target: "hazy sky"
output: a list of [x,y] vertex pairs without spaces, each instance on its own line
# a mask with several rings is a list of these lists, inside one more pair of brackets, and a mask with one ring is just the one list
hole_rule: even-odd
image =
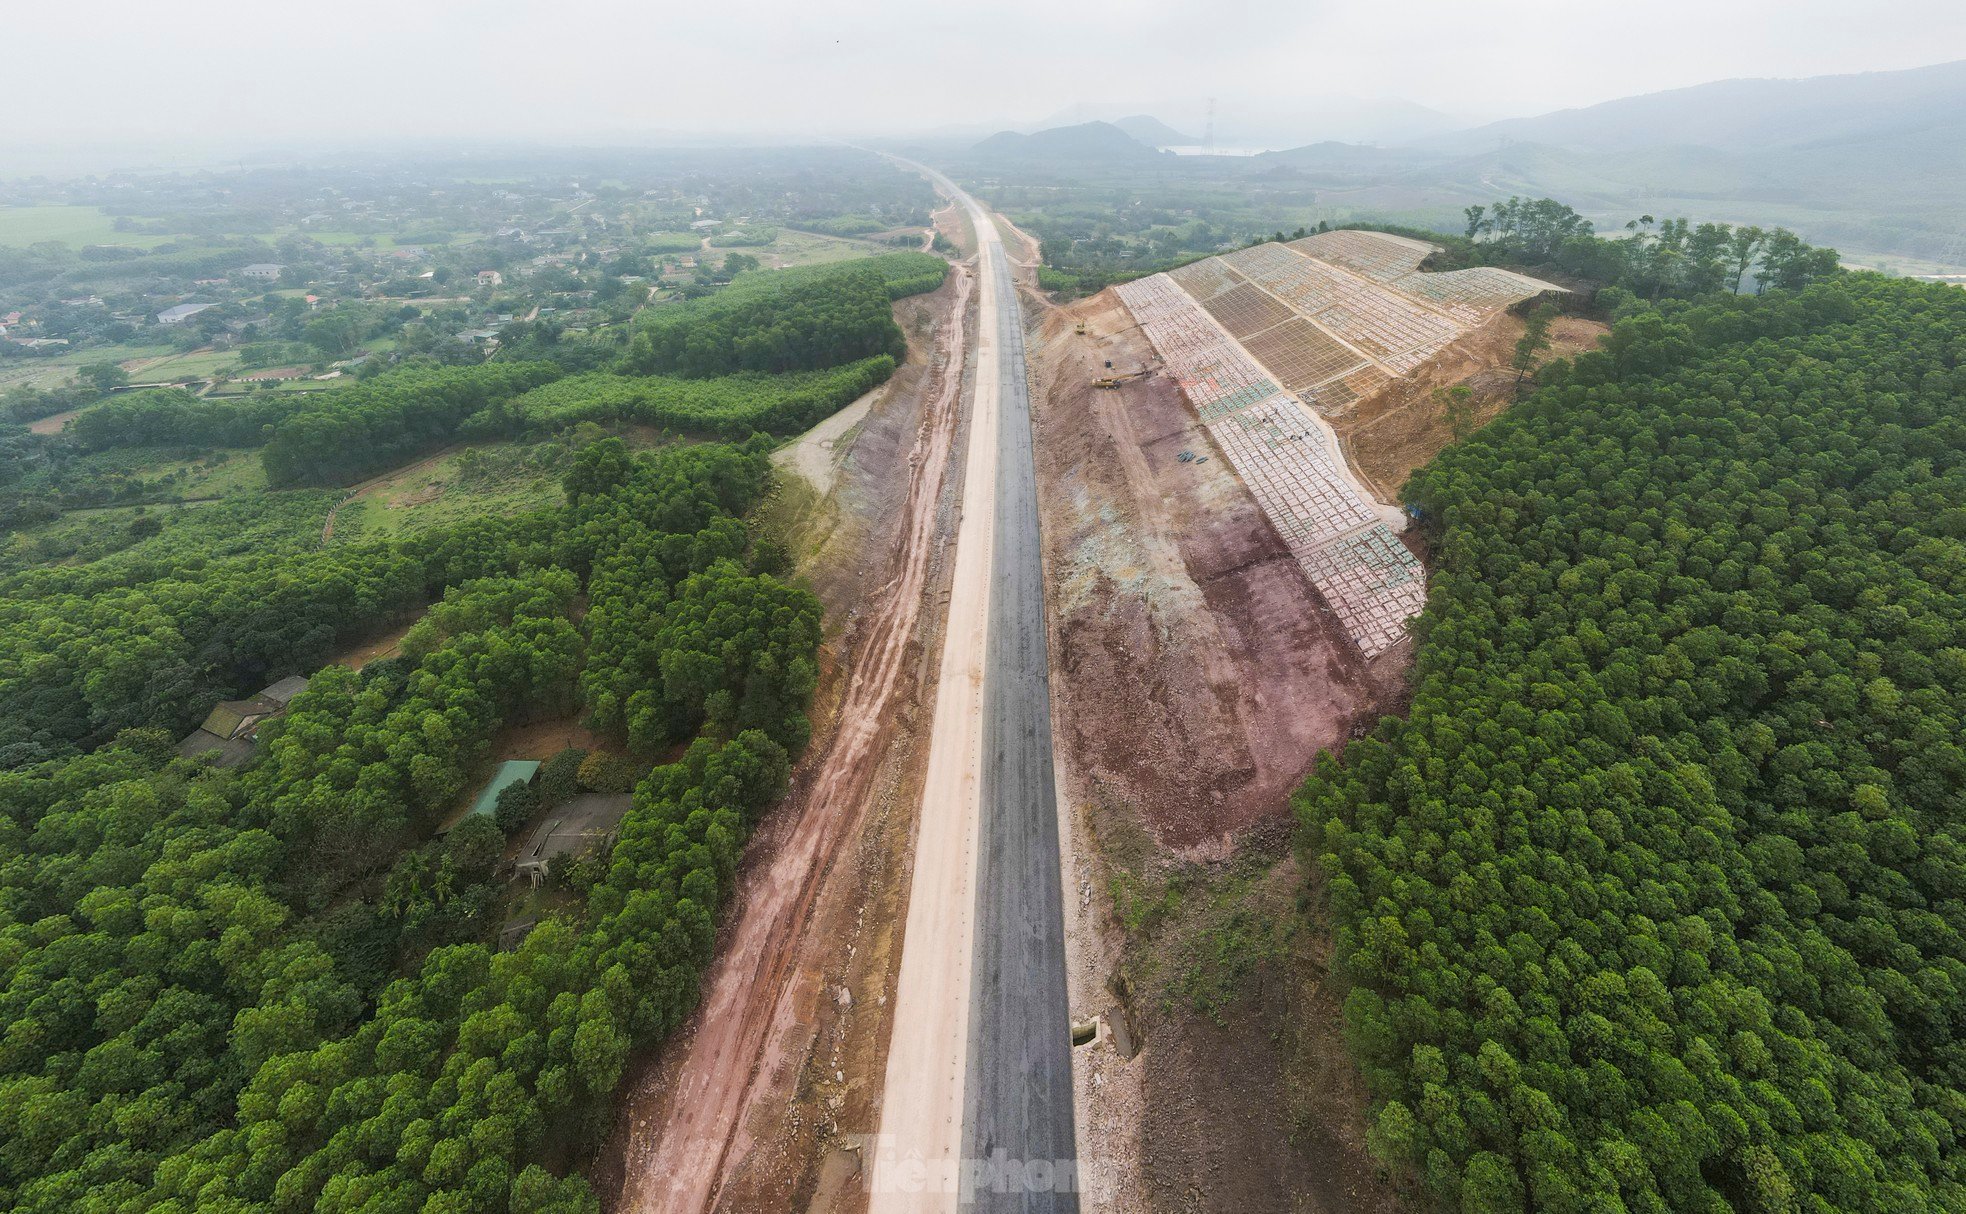
[[960,126],[1025,126],[1072,106],[1139,102],[1178,127],[1198,128],[1201,96],[1223,96],[1222,130],[1232,134],[1237,112],[1331,95],[1403,98],[1473,120],[1525,114],[1733,76],[1790,76],[1907,67],[1966,57],[1966,4],[1958,0],[1377,0],[982,0],[975,2],[748,0],[680,4],[669,0],[345,0],[305,5],[283,0],[75,0],[30,5],[22,0],[0,20],[0,56],[13,140],[235,145],[376,135],[607,139],[651,132],[861,134]]

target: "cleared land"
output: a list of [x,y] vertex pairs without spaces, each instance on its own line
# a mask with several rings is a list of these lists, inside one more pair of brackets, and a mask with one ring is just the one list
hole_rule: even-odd
[[1369,659],[1403,640],[1406,620],[1425,607],[1424,576],[1417,559],[1399,541],[1352,480],[1312,411],[1290,396],[1205,311],[1162,274],[1115,289],[1160,353],[1220,451],[1235,469],[1357,645]]
[[358,536],[373,539],[490,514],[519,512],[553,505],[563,500],[559,472],[543,452],[543,445],[526,446],[498,443],[443,452],[357,486],[335,511],[324,538]]
[[948,575],[965,347],[963,317],[973,280],[958,272],[938,292],[897,304],[912,346],[910,357],[853,431],[849,449],[828,451],[832,492],[799,507],[799,534],[810,546],[801,567],[845,632],[829,642],[815,719],[820,732],[785,804],[763,824],[748,853],[734,910],[693,1025],[631,1085],[601,1179],[619,1211],[800,1210],[859,1197],[858,1156],[835,1135],[866,1130],[877,1114],[898,932],[905,908],[906,853],[934,673],[932,644]]
[[1377,233],[1340,230],[1284,244],[1259,245],[1116,287],[1227,459],[1239,473],[1362,653],[1371,658],[1397,645],[1425,603],[1424,575],[1416,557],[1397,539],[1398,513],[1374,511],[1370,489],[1352,476],[1326,419],[1437,358],[1457,339],[1514,303],[1554,287],[1504,271],[1482,269],[1430,275],[1417,269],[1431,246]]
[[1403,670],[1397,654],[1368,664],[1321,604],[1302,567],[1227,461],[1179,462],[1180,451],[1208,451],[1210,438],[1172,378],[1150,375],[1109,391],[1090,387],[1108,359],[1122,369],[1150,364],[1154,351],[1112,292],[1048,315],[1033,343],[1039,483],[1057,695],[1060,799],[1069,833],[1065,879],[1071,1017],[1104,1019],[1101,1039],[1074,1052],[1079,1157],[1087,1162],[1086,1210],[1352,1214],[1389,1208],[1362,1150],[1363,1104],[1342,1065],[1312,1089],[1286,1079],[1297,1066],[1344,1060],[1330,997],[1286,986],[1267,950],[1309,945],[1257,932],[1252,923],[1288,925],[1299,881],[1293,872],[1270,870],[1275,824],[1312,758],[1398,706]]
[[143,234],[116,231],[112,217],[99,207],[51,205],[47,206],[0,207],[0,246],[25,248],[36,243],[51,241],[78,247],[94,244],[119,245],[148,249],[171,240],[172,236]]

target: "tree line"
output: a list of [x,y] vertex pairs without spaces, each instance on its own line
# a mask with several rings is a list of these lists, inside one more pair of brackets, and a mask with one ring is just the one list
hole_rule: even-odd
[[1594,224],[1556,200],[1511,198],[1499,203],[1466,207],[1464,237],[1450,251],[1450,263],[1495,264],[1514,262],[1532,266],[1545,266],[1653,300],[1666,296],[1692,297],[1723,290],[1738,293],[1749,283],[1760,289],[1796,290],[1840,270],[1836,250],[1810,246],[1789,229],[1707,222],[1695,224],[1683,217],[1659,220],[1646,213],[1626,223],[1624,238],[1606,239],[1595,234]]
[[1435,559],[1429,605],[1418,623],[1412,711],[1319,763],[1296,805],[1335,930],[1347,1033],[1376,1101],[1371,1148],[1450,1207],[1466,1211],[1966,1209],[1966,1040],[1957,1015],[1966,981],[1966,849],[1959,799],[1966,773],[1966,294],[1856,273],[1792,290],[1635,306],[1599,350],[1545,370],[1535,394],[1415,475],[1405,497],[1421,512]]
[[947,273],[947,262],[933,254],[897,253],[782,271],[754,271],[739,275],[730,285],[712,296],[680,305],[650,309],[632,339],[621,369],[632,374],[702,378],[748,372],[776,373],[820,370],[884,355],[899,360],[905,352],[905,340],[891,314],[892,299],[937,287]]
[[889,379],[896,365],[890,356],[880,355],[827,370],[769,375],[751,373],[695,380],[661,376],[633,376],[602,372],[570,376],[492,406],[471,419],[467,430],[474,433],[536,432],[556,429],[584,421],[626,421],[660,426],[680,432],[738,439],[757,431],[781,435],[801,432]]

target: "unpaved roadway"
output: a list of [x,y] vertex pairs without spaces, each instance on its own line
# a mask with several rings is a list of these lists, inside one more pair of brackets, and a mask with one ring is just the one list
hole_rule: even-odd
[[964,350],[961,324],[970,284],[959,279],[951,324],[939,354],[942,378],[925,389],[924,417],[909,458],[905,522],[863,634],[833,732],[808,780],[802,777],[787,804],[752,843],[754,854],[769,859],[742,872],[731,924],[706,982],[704,999],[687,1038],[674,1044],[668,1064],[628,1101],[620,1194],[611,1209],[652,1214],[693,1214],[718,1208],[722,1189],[749,1152],[752,1117],[767,1100],[783,1100],[790,1040],[800,1029],[794,976],[815,966],[813,955],[827,943],[811,939],[812,908],[863,815],[897,701],[910,694],[908,649],[917,631],[936,553],[936,509],[957,435]]

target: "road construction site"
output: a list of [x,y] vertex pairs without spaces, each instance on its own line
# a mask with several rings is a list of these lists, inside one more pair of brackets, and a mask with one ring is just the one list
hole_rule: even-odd
[[[941,292],[897,305],[911,354],[896,379],[779,452],[782,488],[765,521],[785,534],[829,614],[814,744],[748,850],[698,1016],[635,1076],[599,1174],[610,1209],[644,1211],[1379,1210],[1386,1200],[1363,1153],[1363,1103],[1321,980],[1238,1010],[1199,1018],[1170,1000],[1171,960],[1218,929],[1179,908],[1176,893],[1227,874],[1281,924],[1305,879],[1281,859],[1288,798],[1320,750],[1336,750],[1402,701],[1407,621],[1424,601],[1424,574],[1384,486],[1433,442],[1428,396],[1440,376],[1491,375],[1513,319],[1498,301],[1522,284],[1484,276],[1449,285],[1414,278],[1423,251],[1344,233],[1305,248],[1260,245],[1058,308],[1035,290],[1036,242],[926,168],[948,205],[933,222],[965,255]],[[1361,462],[1368,426],[1395,438]]]

